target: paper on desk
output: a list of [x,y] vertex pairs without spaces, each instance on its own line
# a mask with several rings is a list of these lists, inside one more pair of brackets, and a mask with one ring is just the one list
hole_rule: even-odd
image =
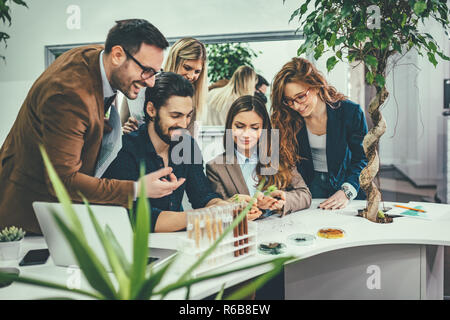
[[387,211],[386,214],[391,215],[397,215],[428,220],[439,220],[450,219],[450,206],[441,204],[430,203],[416,202],[409,202],[403,206],[419,209],[426,211],[427,212],[420,212],[397,207],[394,206],[391,210]]
[[[394,206],[391,210],[387,211],[386,214],[391,215],[399,215],[403,216],[416,218],[428,220],[432,220],[431,219],[428,214],[428,212],[422,212],[396,207]],[[409,202],[407,206],[412,208],[419,209],[427,211],[428,210],[421,205],[413,205]]]
[[426,212],[429,218],[429,219],[436,220],[446,220],[450,219],[450,205],[447,204],[431,203],[416,202],[410,201],[407,206],[412,207],[418,206],[422,206],[423,208]]

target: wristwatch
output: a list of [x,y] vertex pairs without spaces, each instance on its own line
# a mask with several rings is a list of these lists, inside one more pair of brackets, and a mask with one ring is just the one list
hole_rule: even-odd
[[343,185],[341,188],[341,189],[345,194],[348,200],[351,200],[353,196],[353,192],[351,190],[347,185]]

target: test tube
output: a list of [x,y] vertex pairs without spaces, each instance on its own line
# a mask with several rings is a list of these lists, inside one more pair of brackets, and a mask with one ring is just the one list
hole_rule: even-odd
[[212,245],[213,241],[212,230],[212,219],[210,210],[205,208],[204,211],[205,228],[207,239],[206,237],[208,247]]
[[[233,220],[235,220],[239,214],[239,204],[234,204],[233,207]],[[235,228],[234,226],[233,232],[234,238],[238,238],[239,236],[239,223]],[[238,258],[241,253],[239,249],[238,249],[234,251],[234,256]],[[233,242],[235,247],[239,247],[239,240],[237,240]]]
[[210,210],[212,222],[212,235],[214,243],[217,239],[218,235],[218,227],[217,222],[218,224],[217,218],[218,214],[217,213],[219,209],[219,207],[211,207]]
[[193,210],[190,210],[186,211],[186,218],[187,222],[186,225],[187,235],[188,239],[194,239],[194,219]]
[[193,213],[194,219],[194,232],[196,248],[199,249],[200,249],[201,232],[200,221],[201,218],[198,212],[194,212],[196,213]]

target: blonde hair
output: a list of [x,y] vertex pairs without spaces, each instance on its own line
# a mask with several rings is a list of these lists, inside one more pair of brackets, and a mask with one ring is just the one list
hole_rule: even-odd
[[232,76],[230,80],[224,87],[218,88],[211,90],[210,94],[212,95],[209,105],[209,109],[213,109],[217,112],[222,112],[228,106],[241,96],[246,95],[253,95],[255,90],[256,82],[256,73],[251,67],[247,66],[239,66],[235,71]]
[[203,63],[202,70],[197,80],[193,84],[195,91],[193,101],[196,112],[196,119],[200,118],[202,111],[206,104],[206,99],[208,91],[207,67],[207,57],[205,45],[196,39],[188,37],[189,38],[183,38],[174,43],[169,52],[167,60],[163,69],[166,71],[177,73],[181,65],[188,60],[202,60]]

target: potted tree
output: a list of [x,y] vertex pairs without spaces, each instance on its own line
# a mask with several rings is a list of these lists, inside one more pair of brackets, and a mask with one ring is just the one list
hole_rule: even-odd
[[[11,1],[9,0],[0,0],[0,18],[4,24],[7,20],[9,24],[10,27],[11,25],[11,19],[12,21],[10,14],[11,8],[10,10]],[[0,32],[0,44],[2,41],[5,43],[5,48],[7,44],[7,39],[9,39],[10,38],[8,34],[4,32]],[[27,7],[26,3],[24,1],[20,0],[13,0],[14,3]],[[4,56],[0,55],[1,59],[5,60]]]
[[0,260],[17,260],[19,256],[22,241],[26,233],[20,228],[14,226],[10,226],[12,227],[7,227],[3,229],[0,233]]
[[298,55],[305,54],[314,54],[315,59],[320,58],[326,51],[330,51],[331,55],[326,62],[328,72],[332,70],[338,61],[360,61],[364,63],[367,69],[365,76],[365,83],[375,87],[376,93],[367,108],[374,126],[364,138],[363,146],[369,163],[360,175],[360,183],[367,196],[367,207],[363,212],[363,216],[373,222],[382,222],[385,218],[379,215],[379,205],[382,195],[373,181],[379,170],[378,144],[380,138],[386,130],[386,122],[380,110],[389,94],[386,85],[387,68],[392,57],[404,55],[415,48],[420,56],[426,55],[435,68],[438,63],[436,55],[445,60],[450,60],[440,49],[433,36],[424,31],[423,23],[428,20],[435,20],[444,28],[446,35],[449,24],[449,10],[446,0],[399,0],[395,1],[343,0],[330,0],[316,1],[306,0],[299,8],[292,13],[290,20],[297,19],[306,40],[298,50]]
[[211,83],[224,79],[230,79],[234,72],[239,66],[244,65],[254,68],[252,61],[253,59],[258,57],[261,52],[252,50],[248,44],[236,43],[219,43],[217,44],[210,44],[206,45],[208,56],[208,73]]

